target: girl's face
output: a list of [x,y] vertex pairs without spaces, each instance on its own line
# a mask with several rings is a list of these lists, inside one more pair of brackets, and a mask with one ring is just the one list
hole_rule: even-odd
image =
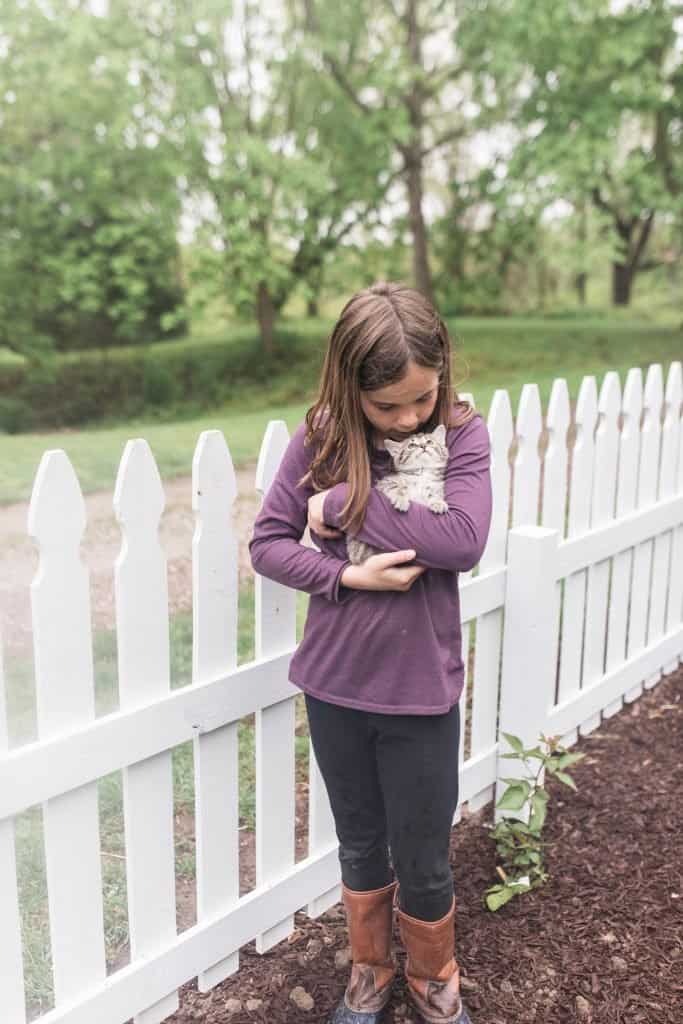
[[374,428],[378,439],[388,437],[394,440],[404,440],[407,435],[417,432],[429,420],[438,399],[439,374],[436,370],[422,367],[410,361],[406,374],[400,381],[382,388],[369,391],[361,391],[360,396],[361,407],[366,417]]

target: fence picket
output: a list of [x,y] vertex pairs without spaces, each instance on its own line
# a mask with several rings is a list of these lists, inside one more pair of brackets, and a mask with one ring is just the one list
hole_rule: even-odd
[[[577,537],[588,531],[590,522],[590,506],[593,472],[594,446],[594,432],[597,419],[597,388],[594,376],[587,376],[582,379],[575,414],[576,435],[572,453],[567,530],[567,538]],[[557,699],[558,703],[565,701],[578,692],[580,687],[583,641],[583,632],[587,570],[582,570],[568,576],[564,581],[562,628],[560,640],[560,666]],[[573,729],[561,737],[561,742],[569,748],[578,738],[578,729]]]
[[[567,528],[567,436],[570,423],[570,409],[569,394],[566,380],[559,378],[553,382],[548,408],[546,424],[549,436],[543,463],[543,478],[541,520],[541,526],[558,530],[559,539],[564,538]],[[559,675],[560,645],[560,629],[563,585],[563,581],[557,581],[554,590],[554,618],[557,623],[556,637],[558,642],[554,661],[555,683],[553,690],[553,700]]]
[[537,384],[525,384],[521,392],[515,429],[517,448],[513,464],[512,526],[534,525],[538,523],[540,472],[541,467],[538,446],[542,430],[542,414],[539,390]]
[[[618,419],[621,403],[621,390],[618,374],[610,370],[604,377],[599,399],[599,421],[595,439],[593,482],[591,498],[591,529],[598,527],[611,521],[614,517],[619,441]],[[581,685],[584,689],[594,684],[604,672],[605,650],[610,572],[610,560],[606,559],[591,566],[588,572],[586,599],[584,655]],[[600,724],[600,713],[579,724],[579,734],[586,736]]]
[[[237,495],[237,483],[230,453],[221,430],[202,431],[195,451],[192,467],[192,504],[197,518],[192,544],[193,594],[193,685],[201,684],[237,666],[238,589],[237,538],[232,519],[233,504]],[[202,921],[225,909],[239,899],[239,761],[238,722],[195,736],[193,747],[195,779],[196,833],[197,920]],[[202,971],[198,978],[198,989],[204,993],[239,969],[239,951]]]
[[[120,706],[122,710],[138,707],[170,692],[168,597],[166,559],[160,545],[158,528],[165,501],[157,467],[147,441],[139,439],[127,442],[117,476],[114,497],[114,512],[123,534],[123,546],[115,564],[115,592]],[[173,821],[173,788],[171,754],[169,750],[123,770],[124,815],[131,959],[148,958],[176,937],[176,912]],[[156,1024],[179,1008],[177,991],[136,1014],[136,1024]]]
[[[496,731],[503,613],[501,608],[497,608],[476,618],[476,647],[473,680],[470,761],[476,762],[497,745]],[[509,453],[513,438],[513,421],[509,396],[506,390],[498,389],[494,394],[487,422],[491,445],[491,477],[494,499],[490,529],[486,546],[479,564],[479,575],[505,567],[508,530],[510,495],[510,476]],[[463,799],[467,799],[469,812],[474,812],[487,804],[494,796],[494,784],[490,783],[470,796],[464,788]]]
[[[636,507],[640,509],[648,507],[656,501],[661,432],[660,416],[663,399],[662,367],[658,364],[653,364],[648,368],[644,392],[644,421],[642,427]],[[627,653],[629,658],[646,646],[648,607],[652,582],[652,567],[653,541],[649,540],[636,546],[633,557],[633,568],[631,588],[631,604],[628,628]],[[624,700],[631,703],[643,692],[643,682],[639,682],[624,695]],[[651,685],[658,681],[660,674],[656,672],[647,682]]]
[[[2,995],[3,1010],[9,1021],[24,1024],[26,1019],[24,989],[20,914],[18,897],[14,826],[13,818],[0,819],[0,906],[2,910],[0,917],[0,991]],[[8,751],[8,738],[2,643],[0,639],[0,757]]]
[[[674,368],[681,364],[672,364],[668,376],[665,397],[665,416],[661,431],[661,452],[656,497],[660,501],[675,495],[679,436],[681,385],[680,373]],[[651,596],[647,632],[647,646],[659,641],[665,634],[666,608],[672,547],[672,530],[655,538],[653,550]],[[645,683],[646,688],[657,681],[661,674],[657,674]]]
[[[61,735],[94,720],[94,681],[88,572],[80,557],[80,544],[85,526],[85,504],[74,469],[62,449],[45,452],[39,466],[29,506],[28,532],[39,544],[40,559],[38,572],[31,584],[31,594],[38,730],[40,741]],[[102,982],[106,978],[97,783],[92,783],[45,802],[43,817],[55,1004],[67,1003],[85,989]]]
[[[619,441],[616,506],[616,516],[620,517],[632,512],[635,507],[640,446],[640,421],[642,410],[642,374],[640,368],[632,368],[628,373],[622,401],[622,415],[623,423]],[[633,557],[632,549],[616,553],[613,559],[608,620],[606,658],[605,665],[607,672],[625,661],[630,581]],[[609,718],[623,707],[623,700],[620,696],[603,710],[604,717]]]
[[[289,698],[256,713],[256,885],[264,885],[293,867],[295,860],[295,698]],[[296,642],[296,591],[256,574],[256,659],[272,655],[294,647]],[[269,421],[260,450],[256,473],[256,488],[263,497],[267,494],[289,441],[289,435],[284,420]],[[293,915],[289,915],[255,938],[258,953],[265,952],[292,932],[294,925]]]
[[[667,634],[683,621],[683,523],[673,530],[669,583],[667,599],[666,624]],[[676,382],[672,385],[673,403],[675,408],[675,398],[677,394],[679,405],[678,438],[677,466],[675,474],[675,494],[683,496],[683,410],[681,406],[683,386],[681,380],[683,367],[679,361],[671,365],[670,378],[675,376]],[[675,670],[676,662],[669,662],[665,668],[667,672]]]

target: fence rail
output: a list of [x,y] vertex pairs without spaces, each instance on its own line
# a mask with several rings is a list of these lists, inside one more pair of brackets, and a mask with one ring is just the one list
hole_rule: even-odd
[[[165,499],[156,464],[144,439],[127,443],[113,496],[123,544],[114,568],[118,662],[119,711],[96,717],[88,573],[78,553],[85,526],[85,507],[78,481],[64,451],[45,452],[36,476],[27,526],[40,551],[39,570],[31,586],[38,740],[9,749],[1,664],[0,668],[0,982],[6,1021],[21,1024],[27,1019],[14,827],[15,818],[33,806],[42,805],[55,1006],[39,1018],[45,1024],[123,1024],[126,1020],[154,1024],[175,1011],[179,986],[195,977],[204,992],[239,969],[239,949],[252,939],[263,953],[289,934],[298,909],[316,918],[340,898],[337,842],[326,792],[309,744],[309,851],[295,864],[295,699],[300,691],[287,677],[296,642],[296,593],[257,575],[254,661],[237,666],[237,541],[231,518],[237,484],[228,447],[220,431],[202,433],[193,462],[193,661],[191,686],[170,690],[167,573],[158,531]],[[599,392],[594,377],[584,378],[572,418],[566,381],[554,381],[544,425],[538,387],[526,384],[514,420],[507,391],[496,391],[487,419],[492,446],[493,516],[487,546],[476,572],[460,574],[466,678],[461,707],[469,707],[470,751],[465,760],[462,729],[460,803],[476,811],[499,795],[500,777],[523,772],[515,762],[500,761],[503,730],[534,744],[540,731],[561,736],[568,746],[677,667],[683,655],[683,440],[681,363],[673,363],[665,387],[660,365],[629,371],[623,392],[617,373],[606,373]],[[97,781],[117,770],[122,773],[131,964],[106,975]],[[194,750],[197,924],[176,934],[171,750],[189,740]],[[251,713],[256,717],[256,888],[239,897],[238,794],[238,722]],[[268,423],[256,471],[256,489],[265,494],[290,438],[282,420]]]

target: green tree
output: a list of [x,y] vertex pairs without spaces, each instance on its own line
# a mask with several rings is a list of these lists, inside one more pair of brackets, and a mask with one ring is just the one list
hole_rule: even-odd
[[206,0],[199,13],[190,6],[145,5],[137,0],[120,0],[112,8],[112,17],[127,19],[145,87],[147,108],[158,118],[183,167],[181,182],[186,201],[195,205],[198,238],[205,245],[205,266],[238,312],[257,316],[265,351],[272,351],[275,320],[293,289],[302,285],[311,299],[319,291],[324,264],[357,224],[372,216],[387,191],[387,151],[371,129],[339,108],[330,90],[293,43],[295,28],[286,10],[277,14],[249,0],[238,8],[221,0]]
[[41,4],[5,2],[0,30],[0,115],[3,141],[0,168],[0,345],[29,354],[50,348],[138,341],[155,337],[182,321],[182,292],[176,230],[179,206],[174,177],[160,137],[139,115],[136,83],[110,24],[83,6],[55,13]]
[[610,225],[613,242],[612,294],[615,305],[628,304],[635,274],[650,267],[645,253],[657,215],[680,215],[683,166],[680,156],[681,107],[675,103],[681,94],[681,57],[675,25],[682,4],[668,0],[646,0],[616,9],[606,0],[587,0],[579,5],[564,0],[548,5],[526,0],[474,0],[465,4],[457,38],[470,58],[484,125],[504,121],[517,125],[520,137],[507,169],[512,180],[532,182],[550,200],[565,196],[577,204],[588,199]]
[[453,38],[454,17],[451,8],[441,0],[406,0],[403,4],[389,0],[381,5],[368,0],[350,0],[342,6],[329,0],[300,0],[304,25],[320,62],[337,88],[340,102],[345,101],[366,124],[373,125],[378,136],[383,138],[393,153],[393,168],[405,186],[412,246],[414,283],[428,298],[434,295],[424,208],[430,159],[469,132],[463,101],[468,89],[468,69],[455,50]]

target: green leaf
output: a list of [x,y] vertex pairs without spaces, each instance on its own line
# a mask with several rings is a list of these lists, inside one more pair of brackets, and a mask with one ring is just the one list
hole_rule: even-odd
[[546,818],[547,802],[547,794],[543,793],[543,796],[539,790],[534,796],[531,801],[532,812],[529,821],[529,826],[530,830],[540,832],[544,824]]
[[572,788],[572,789],[576,790],[576,786],[573,780],[570,776],[563,772],[558,770],[556,773],[557,778],[565,784]]
[[511,786],[502,796],[496,805],[499,809],[517,810],[521,810],[526,802],[528,793],[520,786]]
[[522,753],[524,749],[522,742],[517,736],[507,733],[503,732],[502,734],[505,738],[510,746],[518,753]]
[[514,890],[507,886],[496,886],[491,890],[487,890],[486,902],[488,909],[494,912],[511,900],[515,894]]
[[523,780],[518,777],[513,777],[515,778],[509,777],[511,778],[501,778],[500,782],[501,781],[506,783],[506,784],[515,786],[520,785],[524,782],[528,787],[529,783],[525,780]]
[[582,753],[566,753],[560,757],[557,763],[559,768],[564,768],[576,763],[585,757],[586,755]]

